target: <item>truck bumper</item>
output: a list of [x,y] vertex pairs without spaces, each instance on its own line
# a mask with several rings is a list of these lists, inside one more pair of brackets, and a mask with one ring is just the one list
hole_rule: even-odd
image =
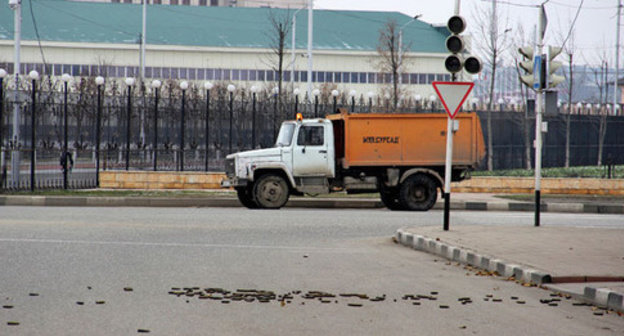
[[221,181],[221,187],[223,188],[240,187],[244,187],[248,185],[249,184],[249,180],[245,179],[232,178],[230,179],[225,179]]

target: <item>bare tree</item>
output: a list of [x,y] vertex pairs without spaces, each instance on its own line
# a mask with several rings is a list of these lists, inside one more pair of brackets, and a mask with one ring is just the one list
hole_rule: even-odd
[[277,12],[273,11],[269,11],[269,17],[270,27],[266,34],[269,39],[271,54],[267,62],[274,72],[275,70],[278,91],[277,94],[277,99],[279,114],[283,115],[284,104],[283,99],[284,95],[283,84],[285,67],[284,62],[287,55],[286,44],[287,38],[291,28],[292,20],[292,16],[290,10]]
[[497,11],[496,0],[492,0],[492,7],[486,8],[480,8],[479,5],[475,5],[474,10],[475,23],[477,35],[474,42],[479,41],[483,42],[477,45],[481,58],[485,61],[485,65],[490,68],[490,88],[489,97],[487,105],[487,123],[486,127],[488,136],[487,147],[487,170],[493,170],[492,117],[491,117],[495,86],[496,74],[497,68],[501,62],[502,51],[507,50],[511,43],[506,33],[512,30],[507,28],[507,21],[506,16]]
[[[564,165],[566,168],[570,166],[570,123],[573,106],[574,80],[574,56],[576,52],[575,35],[574,30],[571,30],[566,42],[566,36],[560,34],[558,38],[559,42],[563,45],[563,52],[566,58],[566,62],[568,63],[568,70],[563,72],[565,80],[564,84],[563,91],[567,93],[568,99],[568,110],[565,117],[565,161]],[[572,25],[571,21],[569,25]]]
[[[530,95],[530,91],[519,79],[518,82],[519,90],[521,94],[522,114],[514,114],[520,125],[522,130],[524,146],[524,160],[526,169],[531,169],[532,167],[531,157],[530,134],[528,108],[526,102]],[[519,78],[523,74],[519,66],[520,58],[519,60],[520,55],[515,51],[520,47],[526,46],[528,42],[522,24],[518,24],[517,28],[516,37],[513,42],[516,48],[511,48],[510,53],[515,62],[515,67]]]
[[377,66],[384,78],[386,74],[390,74],[391,86],[391,92],[392,106],[393,110],[397,110],[400,95],[399,80],[400,73],[399,72],[404,62],[404,55],[409,46],[399,46],[399,29],[395,20],[388,20],[379,31],[379,36],[377,50],[380,57]]

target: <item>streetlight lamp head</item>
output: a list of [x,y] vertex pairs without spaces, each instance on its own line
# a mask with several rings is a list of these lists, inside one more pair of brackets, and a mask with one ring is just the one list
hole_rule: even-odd
[[184,90],[188,89],[189,85],[187,81],[183,81],[179,84],[181,89]]
[[293,91],[293,94],[296,96],[298,96],[300,92],[299,88],[295,88]]
[[103,77],[101,76],[97,76],[95,79],[96,86],[97,85],[103,85],[105,81]]
[[390,93],[386,92],[384,95],[385,100],[386,99],[390,99],[391,97]]
[[505,103],[505,100],[503,98],[499,98],[497,102],[500,106],[501,105]]
[[320,90],[318,89],[314,89],[312,92],[312,94],[316,97],[320,95]]
[[253,93],[257,93],[258,91],[258,87],[254,85],[252,85],[250,89],[251,92]]
[[227,87],[228,92],[232,92],[231,93],[235,91],[236,89],[236,88],[233,84],[229,84]]
[[127,77],[125,80],[126,85],[129,86],[133,86],[135,83],[135,79],[131,77]]
[[212,89],[214,85],[211,82],[207,81],[204,83],[204,87],[206,90],[210,90]]
[[578,102],[576,105],[577,108],[580,109],[584,106],[583,105],[581,102]]
[[338,90],[335,89],[331,91],[331,95],[334,97],[336,97],[340,94]]
[[274,87],[272,90],[272,91],[274,94],[278,94],[279,93],[279,89],[278,87]]
[[421,95],[417,94],[414,96],[414,99],[418,102],[422,100],[422,99]]
[[9,7],[14,10],[17,9],[20,3],[20,1],[18,0],[9,0]]
[[4,69],[0,68],[0,78],[3,78],[7,76],[7,72]]
[[437,97],[435,95],[431,95],[429,99],[430,101],[434,103],[435,102],[437,101]]
[[162,84],[160,80],[153,80],[151,85],[152,87],[153,88],[158,89],[160,88]]
[[591,109],[592,108],[592,104],[591,103],[587,103],[586,106],[587,109]]
[[357,94],[356,90],[350,90],[349,92],[349,96],[351,97],[355,97]]
[[374,93],[373,91],[369,91],[367,94],[368,98],[373,98],[375,94]]
[[39,73],[35,70],[31,70],[33,71],[30,71],[29,75],[30,79],[34,80],[38,80],[39,78]]
[[474,103],[475,105],[479,103],[480,99],[479,101],[479,98],[475,98],[477,97],[473,98],[472,99],[471,101],[473,105]]
[[65,73],[61,76],[62,81],[67,83],[68,82],[71,80],[71,76],[69,74]]

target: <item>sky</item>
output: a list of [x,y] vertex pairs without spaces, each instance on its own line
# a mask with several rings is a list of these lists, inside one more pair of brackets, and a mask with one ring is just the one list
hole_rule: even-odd
[[[618,0],[497,0],[498,17],[506,20],[501,20],[500,25],[511,29],[512,38],[518,38],[518,24],[523,24],[527,37],[537,23],[538,9],[534,7],[546,1],[545,5],[548,22],[545,40],[547,44],[561,44],[562,36],[567,36],[572,22],[581,3],[583,4],[574,27],[574,42],[578,63],[594,65],[599,64],[601,59],[606,59],[611,67],[615,58],[616,22]],[[387,11],[397,11],[412,16],[421,14],[420,20],[435,24],[445,24],[454,11],[455,0],[314,0],[314,9],[337,9]],[[493,0],[461,0],[460,13],[466,20],[468,28],[474,39],[478,39],[479,34],[471,23],[476,23],[475,14],[484,9],[491,9]],[[624,67],[621,61],[624,57],[620,57],[620,68]]]

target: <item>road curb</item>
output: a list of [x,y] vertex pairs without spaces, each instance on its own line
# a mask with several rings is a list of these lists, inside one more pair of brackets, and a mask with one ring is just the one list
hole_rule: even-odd
[[[396,231],[395,238],[398,243],[404,246],[445,258],[452,261],[471,266],[491,272],[496,272],[499,276],[507,278],[511,277],[523,283],[538,286],[553,283],[553,277],[547,272],[530,268],[490,256],[480,254],[476,252],[463,248],[453,246],[438,240],[415,234],[408,232],[404,229],[400,229]],[[583,295],[578,297],[580,300],[589,302],[593,304],[620,312],[624,312],[624,298],[622,294],[605,288],[598,288],[591,286],[586,286]]]
[[[184,198],[148,197],[59,196],[44,196],[0,195],[0,205],[25,206],[92,206],[96,207],[103,206],[117,207],[126,206],[149,207],[242,207],[237,199],[229,197]],[[318,208],[338,208],[371,209],[384,207],[381,201],[377,199],[363,199],[351,198],[347,199],[335,198],[295,198],[290,199],[285,207]],[[484,202],[462,201],[451,201],[451,210],[472,211],[516,211],[533,212],[535,207],[534,203],[496,201]],[[577,213],[620,214],[624,214],[624,205],[569,203],[545,203],[541,205],[542,212]],[[438,201],[432,209],[441,210],[445,207],[443,201]]]

